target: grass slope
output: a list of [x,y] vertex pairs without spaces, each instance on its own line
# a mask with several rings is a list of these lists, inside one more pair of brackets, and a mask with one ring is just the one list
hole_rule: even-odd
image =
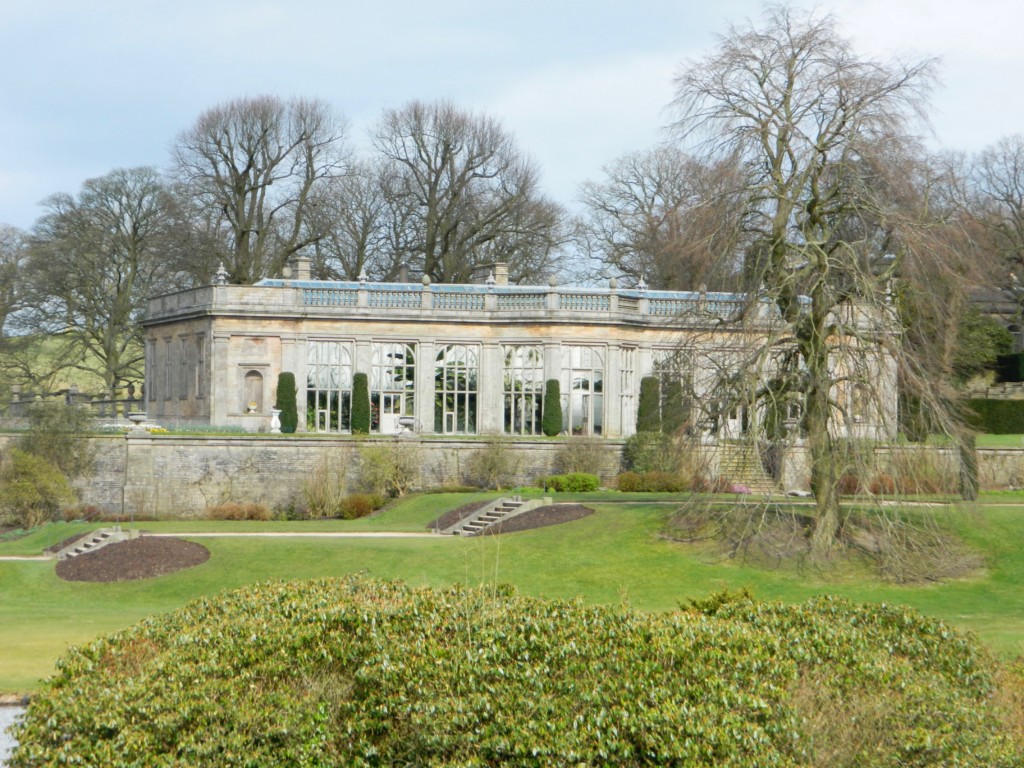
[[[151,580],[110,584],[68,583],[55,577],[53,562],[0,561],[0,692],[33,690],[52,671],[54,660],[67,649],[155,614],[171,611],[198,597],[268,579],[317,578],[359,573],[426,586],[510,583],[525,595],[559,598],[580,597],[588,603],[625,604],[642,611],[664,611],[723,588],[749,587],[758,598],[795,603],[826,592],[859,601],[907,605],[976,633],[996,653],[1007,658],[1024,653],[1024,552],[1018,543],[1024,538],[1024,509],[1001,497],[999,506],[987,506],[974,517],[955,513],[953,521],[988,558],[989,569],[977,578],[934,585],[909,587],[886,584],[866,575],[835,581],[783,570],[765,571],[729,561],[717,562],[657,537],[669,505],[598,502],[594,496],[595,514],[570,524],[498,537],[417,539],[282,539],[205,538],[200,541],[212,551],[210,561],[193,569]],[[420,531],[443,511],[468,501],[467,495],[438,495],[415,496],[376,517],[350,522],[271,523],[149,522],[140,525],[143,529],[166,532],[242,530]],[[0,554],[35,554],[87,526],[61,523],[16,541],[0,543]]]

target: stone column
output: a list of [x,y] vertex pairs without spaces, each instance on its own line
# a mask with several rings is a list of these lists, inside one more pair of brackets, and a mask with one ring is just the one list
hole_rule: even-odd
[[621,437],[622,431],[621,364],[621,347],[616,344],[608,346],[606,353],[603,388],[605,416],[603,433],[605,437]]
[[[237,364],[230,359],[230,335],[222,332],[211,332],[211,360],[215,362],[210,367],[210,381],[209,385],[211,406],[211,423],[217,425],[226,425],[230,406],[237,398]],[[161,397],[158,390],[158,399]]]
[[415,400],[414,413],[416,420],[416,432],[423,434],[434,434],[435,420],[434,408],[435,390],[436,345],[433,339],[423,339],[417,344],[416,351],[415,383],[414,392]]
[[503,370],[504,362],[501,345],[491,341],[482,346],[478,379],[478,428],[481,434],[490,434],[499,435],[503,433],[504,427]]

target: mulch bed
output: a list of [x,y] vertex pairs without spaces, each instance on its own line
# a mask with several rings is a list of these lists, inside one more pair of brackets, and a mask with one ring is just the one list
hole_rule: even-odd
[[427,528],[432,531],[440,531],[456,524],[467,517],[491,503],[491,500],[483,500],[462,505],[455,509],[447,512],[427,525]]
[[539,507],[520,514],[503,521],[482,531],[480,535],[495,535],[530,530],[570,522],[592,514],[593,510],[580,504],[572,503],[564,503]]
[[[569,522],[592,514],[593,510],[580,504],[570,503],[563,503],[539,507],[517,515],[485,530],[479,535],[495,535],[529,530]],[[426,526],[431,530],[443,530],[455,524],[492,502],[486,500],[463,505],[448,512]]]
[[109,544],[93,552],[59,561],[56,567],[57,576],[67,581],[109,582],[144,579],[168,574],[203,563],[209,558],[210,554],[206,547],[196,543],[174,538],[140,536],[135,539]]
[[[58,577],[70,581],[97,582],[111,582],[144,579],[168,574],[203,563],[209,558],[210,554],[206,547],[196,543],[170,537],[156,537],[143,535],[138,538],[107,545],[93,552],[59,561],[56,567]],[[593,510],[580,504],[566,503],[539,507],[516,516],[486,530],[480,535],[495,535],[529,530],[569,522],[592,514]],[[482,501],[464,505],[443,515],[427,527],[433,531],[451,526],[489,503]],[[80,537],[75,536],[50,549],[60,549]]]

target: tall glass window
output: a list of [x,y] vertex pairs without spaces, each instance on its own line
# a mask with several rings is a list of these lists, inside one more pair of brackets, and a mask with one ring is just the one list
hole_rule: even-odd
[[542,434],[543,395],[544,381],[543,348],[535,346],[509,346],[504,348],[504,431],[509,434],[536,435]]
[[695,417],[694,408],[693,357],[689,350],[662,350],[655,353],[654,373],[659,379],[661,396],[660,401],[661,416],[663,428],[673,432],[683,429],[692,430]]
[[307,345],[307,405],[306,421],[308,430],[320,432],[351,432],[352,382],[353,378],[352,357],[349,344],[335,341],[310,341]]
[[636,349],[624,347],[620,351],[620,424],[621,434],[628,434],[634,431],[637,408],[637,398],[635,372]]
[[562,350],[562,368],[560,385],[563,403],[563,428],[573,435],[599,435],[603,433],[604,402],[603,397],[604,362],[604,350],[599,348],[576,346],[564,346]]
[[441,348],[436,357],[435,380],[434,432],[445,434],[456,434],[477,433],[478,393],[478,354],[475,348],[463,345],[450,345]]
[[400,343],[374,343],[372,347],[372,362],[370,388],[371,392],[371,430],[386,434],[395,434],[403,429],[401,419],[414,417],[415,411],[414,395],[415,389],[415,345]]

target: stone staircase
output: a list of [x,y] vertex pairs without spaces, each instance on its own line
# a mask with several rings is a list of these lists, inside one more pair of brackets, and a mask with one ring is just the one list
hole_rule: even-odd
[[98,529],[57,552],[56,557],[60,560],[93,552],[109,544],[137,537],[139,531],[125,531],[117,527],[115,528],[104,528]]
[[718,476],[732,483],[741,484],[749,488],[753,495],[766,496],[778,490],[776,483],[764,469],[756,446],[752,444],[741,444],[719,443]]
[[524,502],[520,497],[516,496],[511,498],[501,498],[496,500],[450,527],[438,532],[443,535],[452,535],[471,536],[478,535],[489,528],[526,511],[551,503],[551,498],[533,499]]

